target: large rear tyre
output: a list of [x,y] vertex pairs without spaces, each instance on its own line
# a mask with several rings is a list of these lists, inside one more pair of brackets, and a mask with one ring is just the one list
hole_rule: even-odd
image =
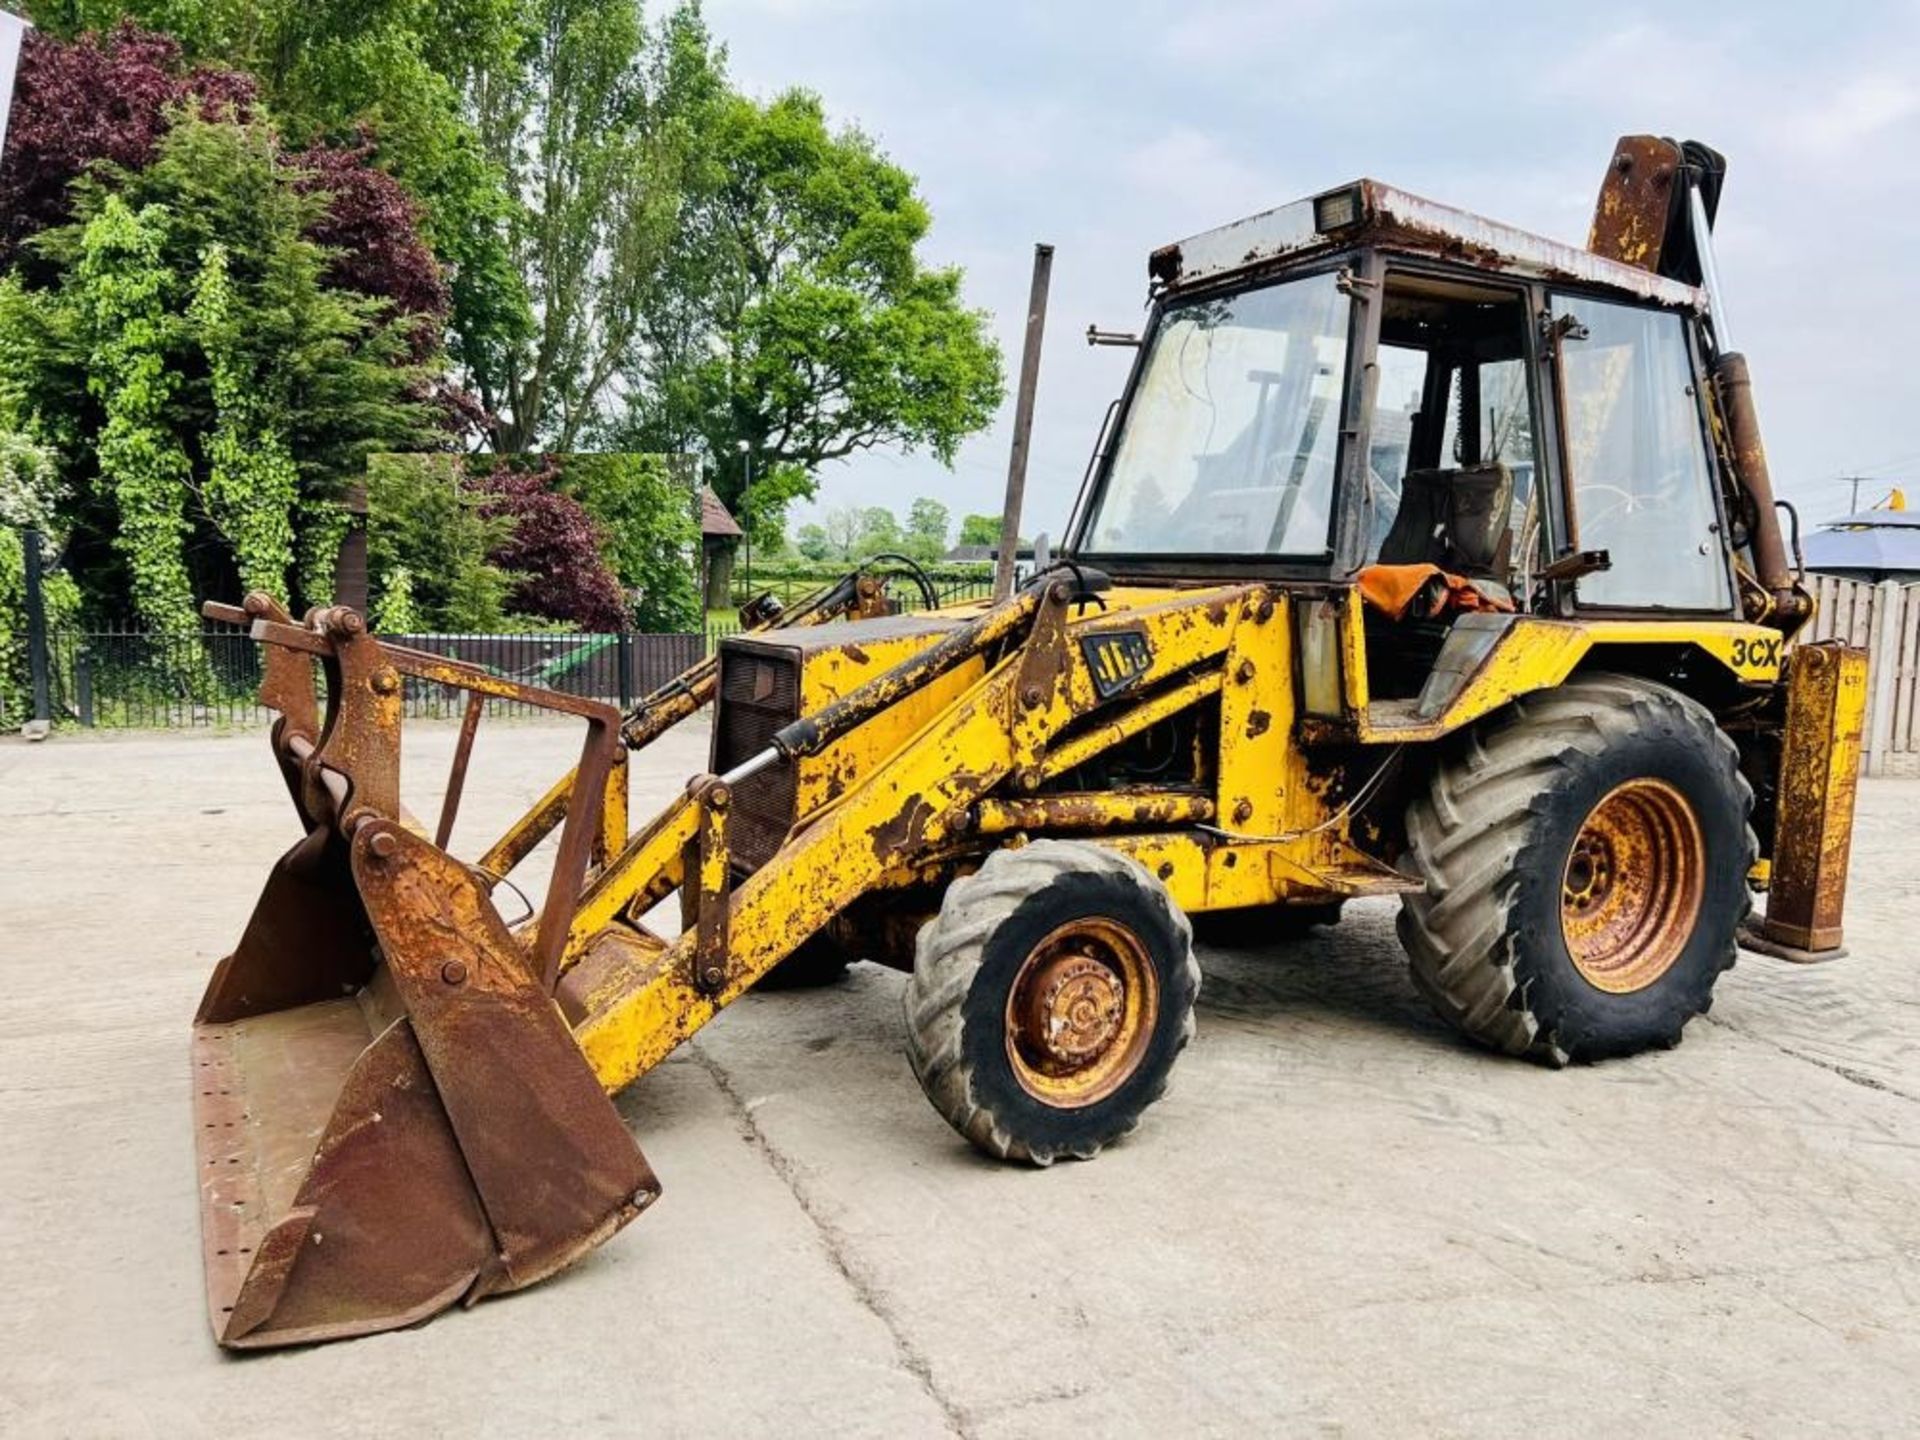
[[1713,984],[1735,960],[1736,930],[1752,906],[1746,880],[1758,850],[1748,820],[1753,800],[1734,746],[1707,710],[1675,690],[1635,677],[1596,674],[1520,700],[1468,736],[1409,809],[1407,866],[1427,887],[1403,898],[1398,928],[1416,983],[1444,1019],[1482,1045],[1553,1065],[1621,1056],[1678,1044],[1685,1023],[1710,1007]]
[[921,931],[905,1002],[909,1058],[928,1099],[952,1127],[987,1155],[1045,1166],[1062,1156],[1089,1158],[1136,1127],[1143,1111],[1165,1093],[1173,1063],[1192,1035],[1200,978],[1187,921],[1158,880],[1129,858],[1091,844],[1045,840],[990,855],[979,871],[950,885],[938,916]]

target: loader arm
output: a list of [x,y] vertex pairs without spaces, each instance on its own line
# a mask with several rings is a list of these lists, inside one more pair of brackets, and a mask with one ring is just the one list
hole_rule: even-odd
[[[825,624],[840,618],[869,618],[888,612],[886,578],[856,570],[816,592],[791,610],[771,611],[750,606],[742,610],[743,633],[751,634]],[[711,702],[717,689],[718,665],[711,653],[638,701],[621,722],[620,739],[627,752],[639,750]],[[497,882],[518,866],[564,820],[577,773],[569,769],[475,861],[476,867]],[[606,823],[594,855],[595,864],[606,865],[626,833],[626,760],[620,755],[605,790]],[[458,750],[437,842],[444,846],[451,829],[451,813],[456,805],[479,711],[470,705]],[[278,606],[263,596],[262,604]],[[311,709],[311,685],[306,696]]]
[[[729,893],[725,880],[725,819],[730,796],[723,777],[701,776],[584,895],[567,952],[580,960],[561,982],[560,1003],[576,1019],[575,1036],[604,1087],[615,1092],[649,1070],[850,904],[917,859],[969,834],[978,805],[1013,773],[1038,762],[1067,727],[1106,704],[1079,640],[1105,630],[1144,634],[1152,654],[1130,685],[1144,691],[1223,658],[1249,587],[1208,591],[1115,618],[1070,619],[1074,594],[1061,580],[1039,594],[1008,601],[953,637],[944,656],[922,655],[880,676],[810,721],[807,743],[820,746],[884,710],[891,699],[922,684],[940,663],[956,664],[976,651],[977,637],[1023,625],[1009,653],[834,804],[802,823],[777,858]],[[692,927],[663,950],[595,946],[595,936],[638,895],[656,895],[669,880],[688,881],[688,845],[698,857]],[[1180,698],[1190,704],[1218,687],[1217,677],[1184,687]]]

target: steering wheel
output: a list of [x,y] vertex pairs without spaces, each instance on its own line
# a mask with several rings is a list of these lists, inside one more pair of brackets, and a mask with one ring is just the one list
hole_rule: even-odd
[[[1624,514],[1658,514],[1672,509],[1676,496],[1682,492],[1688,478],[1685,471],[1671,471],[1661,477],[1657,484],[1637,493],[1601,481],[1576,487],[1575,494],[1576,515],[1584,533],[1590,528]],[[1599,492],[1616,498],[1612,504],[1591,514],[1587,513],[1584,497],[1590,492]]]

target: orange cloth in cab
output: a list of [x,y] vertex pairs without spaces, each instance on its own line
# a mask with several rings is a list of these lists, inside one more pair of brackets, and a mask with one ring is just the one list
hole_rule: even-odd
[[1474,611],[1512,611],[1513,605],[1485,594],[1467,579],[1429,563],[1377,564],[1362,569],[1357,580],[1365,602],[1395,620],[1407,617],[1432,618],[1446,614]]

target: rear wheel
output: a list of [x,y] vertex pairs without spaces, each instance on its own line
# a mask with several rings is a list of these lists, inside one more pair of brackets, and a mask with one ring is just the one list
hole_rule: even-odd
[[1735,932],[1751,906],[1745,878],[1758,848],[1747,822],[1753,801],[1734,747],[1706,709],[1676,691],[1635,677],[1595,675],[1519,701],[1466,739],[1408,811],[1408,866],[1427,888],[1405,897],[1398,927],[1416,982],[1445,1020],[1484,1045],[1553,1064],[1613,1057],[1678,1043],[1686,1022],[1709,1007],[1716,978],[1735,960]]
[[1045,1165],[1062,1156],[1088,1158],[1136,1127],[1142,1112],[1165,1092],[1172,1064],[1193,1033],[1193,1010],[1200,979],[1187,922],[1158,880],[1129,858],[1084,842],[1042,841],[991,855],[978,872],[951,885],[938,916],[922,930],[905,1001],[910,1061],[929,1099],[955,1129],[988,1155]]

